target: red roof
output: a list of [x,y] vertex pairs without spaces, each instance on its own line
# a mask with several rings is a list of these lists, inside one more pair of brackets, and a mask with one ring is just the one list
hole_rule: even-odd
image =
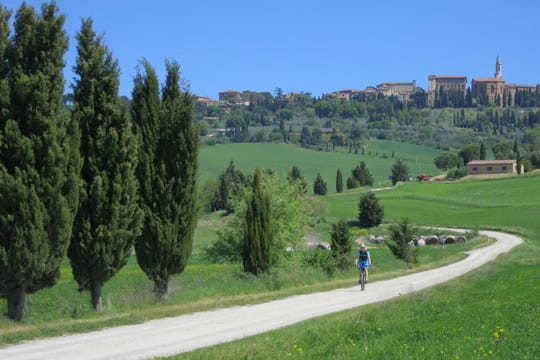
[[495,165],[500,164],[511,164],[516,163],[516,160],[508,159],[510,160],[474,160],[470,161],[465,165],[486,165],[491,164]]

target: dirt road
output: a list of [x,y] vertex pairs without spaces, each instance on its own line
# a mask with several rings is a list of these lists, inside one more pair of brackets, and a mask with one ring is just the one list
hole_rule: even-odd
[[495,243],[487,247],[468,252],[468,257],[461,261],[444,267],[389,280],[370,283],[366,291],[361,292],[359,286],[319,293],[297,296],[261,304],[235,307],[198,313],[151,321],[137,325],[117,327],[89,333],[37,340],[0,349],[0,360],[17,360],[76,359],[80,360],[101,359],[145,359],[176,354],[229,341],[279,328],[312,318],[396,297],[429,287],[459,276],[495,259],[499,255],[509,251],[523,241],[519,237],[503,233],[490,231],[482,231],[479,233],[498,239]]

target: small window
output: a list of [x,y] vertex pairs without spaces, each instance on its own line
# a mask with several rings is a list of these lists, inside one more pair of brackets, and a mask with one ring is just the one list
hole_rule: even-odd
[[489,167],[488,165],[487,170],[489,172],[493,171],[493,169],[490,165]]
[[507,166],[502,166],[502,170],[505,171],[507,171]]
[[478,168],[477,167],[473,167],[472,170],[473,172],[477,172],[478,170]]

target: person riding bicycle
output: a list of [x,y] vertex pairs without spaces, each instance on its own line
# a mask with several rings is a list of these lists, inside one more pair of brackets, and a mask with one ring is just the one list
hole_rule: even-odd
[[355,264],[359,272],[359,284],[361,280],[361,277],[362,269],[365,269],[365,281],[367,284],[368,280],[368,269],[371,264],[371,259],[370,254],[366,247],[365,243],[362,243],[360,249],[357,254],[356,261],[355,259]]

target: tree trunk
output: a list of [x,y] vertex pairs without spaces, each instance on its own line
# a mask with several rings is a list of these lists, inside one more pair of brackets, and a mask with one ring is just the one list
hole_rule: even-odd
[[102,285],[99,283],[93,283],[91,287],[91,296],[92,304],[93,308],[97,311],[102,311],[102,300],[101,291]]
[[7,293],[8,314],[8,318],[15,321],[20,321],[23,319],[24,313],[26,295],[26,291],[21,288],[13,289]]
[[168,279],[164,279],[166,280],[158,280],[154,281],[154,291],[157,298],[161,301],[166,300],[168,296]]

